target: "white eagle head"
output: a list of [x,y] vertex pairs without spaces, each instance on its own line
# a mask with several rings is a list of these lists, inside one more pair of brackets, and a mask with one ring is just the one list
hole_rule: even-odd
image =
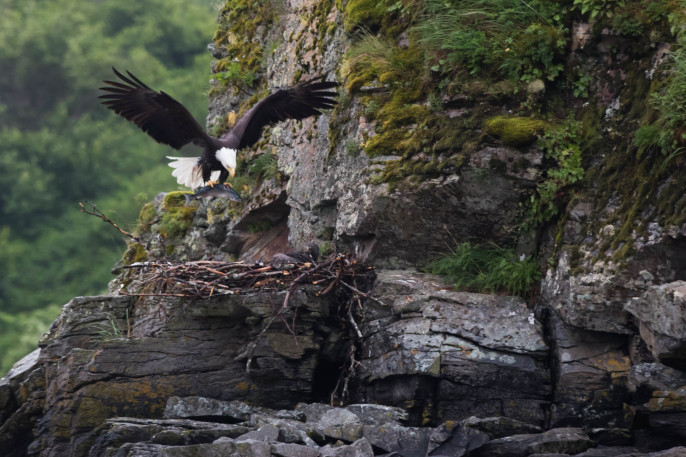
[[225,147],[223,147],[216,151],[215,155],[217,159],[229,172],[232,178],[235,176],[236,162],[237,161],[236,156],[237,150]]

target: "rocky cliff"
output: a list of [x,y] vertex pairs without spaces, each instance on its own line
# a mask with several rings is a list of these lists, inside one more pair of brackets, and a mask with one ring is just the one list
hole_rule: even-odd
[[[431,80],[410,81],[392,65],[379,71],[379,50],[354,48],[377,33],[408,75],[416,63],[408,3],[306,0],[282,3],[230,1],[222,11],[211,50],[216,59],[208,125],[220,133],[264,90],[320,73],[341,82],[339,105],[332,113],[271,128],[258,146],[242,154],[234,186],[244,197],[244,204],[210,201],[185,204],[181,193],[162,194],[142,208],[137,232],[144,242],[130,244],[107,296],[74,298],[33,352],[0,381],[0,448],[6,456],[140,456],[147,455],[370,456],[686,455],[686,276],[683,206],[684,161],[637,147],[633,132],[646,121],[647,100],[670,77],[665,69],[673,39],[664,20],[647,21],[641,35],[615,29],[605,18],[590,24],[572,13],[562,67],[571,74],[583,68],[582,84],[555,84],[539,79],[521,85],[508,81],[471,81],[430,91]],[[543,279],[525,298],[457,290],[443,278],[418,271],[430,259],[464,242],[513,246],[519,255],[538,257]],[[322,281],[304,275],[314,265],[260,271],[275,253],[302,247],[316,241],[333,266]],[[232,288],[224,281],[243,278],[235,265],[253,268],[254,282]],[[214,275],[181,279],[174,272],[190,265]],[[555,184],[552,199],[543,206],[541,183]],[[583,153],[583,168],[564,161],[576,152]],[[555,125],[566,125],[566,136],[545,134]],[[552,145],[565,143],[565,155],[555,157]],[[539,201],[539,213],[525,209]]]

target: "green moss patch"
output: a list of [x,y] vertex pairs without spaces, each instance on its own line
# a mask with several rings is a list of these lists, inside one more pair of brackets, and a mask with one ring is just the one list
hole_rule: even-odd
[[180,208],[185,206],[186,200],[185,195],[193,193],[189,191],[174,191],[166,194],[163,201],[162,208],[163,210],[168,211],[174,209]]
[[386,21],[389,14],[387,9],[393,2],[390,0],[384,0],[380,1],[374,0],[348,0],[343,9],[341,1],[337,1],[337,6],[343,11],[345,16],[344,25],[346,31],[351,31],[357,28],[362,27],[372,30],[377,29]]
[[148,260],[148,255],[145,247],[138,243],[130,243],[127,248],[122,258],[123,265],[128,265],[139,262],[143,262]]
[[162,215],[158,227],[159,233],[166,238],[173,239],[182,237],[190,227],[197,208],[190,206],[185,206],[186,199],[185,195],[191,193],[187,191],[175,191],[165,195],[162,205]]
[[213,38],[215,46],[226,49],[227,56],[217,61],[214,68],[218,74],[218,80],[226,84],[238,86],[243,85],[252,86],[256,81],[256,76],[260,71],[266,43],[258,36],[258,27],[270,27],[278,17],[272,1],[266,0],[249,1],[245,0],[232,0],[227,2],[220,14],[218,21],[218,28]]
[[483,133],[500,139],[505,145],[509,146],[518,147],[525,146],[532,143],[545,131],[548,126],[548,122],[538,119],[522,117],[496,116],[484,122]]
[[192,224],[192,221],[197,208],[188,206],[189,207],[175,208],[169,210],[163,214],[158,229],[160,234],[166,238],[171,239],[180,238],[185,234]]
[[155,223],[157,217],[157,213],[155,208],[152,202],[147,202],[141,209],[139,213],[138,221],[138,225],[134,231],[138,235],[139,235],[150,230],[151,226]]

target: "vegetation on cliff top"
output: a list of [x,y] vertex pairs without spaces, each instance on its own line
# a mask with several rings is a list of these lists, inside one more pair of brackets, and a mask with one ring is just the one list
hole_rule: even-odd
[[[503,144],[522,148],[537,140],[545,153],[546,171],[524,204],[521,227],[528,230],[555,219],[577,189],[581,190],[591,152],[602,146],[599,128],[602,116],[592,99],[583,106],[579,100],[594,94],[607,76],[593,73],[594,67],[569,58],[572,21],[594,18],[596,32],[605,29],[634,44],[634,59],[640,59],[644,48],[678,34],[684,25],[683,0],[667,0],[654,2],[577,0],[564,2],[454,1],[406,1],[369,5],[364,2],[349,2],[346,7],[346,29],[355,37],[341,70],[348,91],[360,99],[366,121],[374,121],[375,133],[366,137],[361,148],[382,168],[369,179],[373,184],[388,183],[392,191],[399,183],[418,183],[445,173],[453,173],[469,163],[468,156],[487,138],[498,138]],[[656,73],[650,90],[641,92],[641,83],[631,71],[621,98],[622,105],[639,107],[648,97],[652,105],[637,117],[638,109],[631,108],[632,122],[641,117],[634,145],[631,140],[633,131],[623,132],[616,157],[602,173],[606,191],[628,193],[617,216],[622,226],[609,251],[623,255],[636,229],[635,215],[649,207],[657,219],[678,224],[686,202],[665,196],[675,192],[656,193],[658,176],[667,172],[669,166],[681,164],[686,137],[683,128],[686,87],[681,66],[686,60],[681,37],[676,37],[676,49]],[[467,106],[466,115],[445,116],[452,106]],[[653,166],[652,151],[661,151],[663,157]],[[367,15],[359,11],[365,4],[371,10]],[[577,117],[568,114],[570,102]],[[511,107],[507,116],[500,107]]]

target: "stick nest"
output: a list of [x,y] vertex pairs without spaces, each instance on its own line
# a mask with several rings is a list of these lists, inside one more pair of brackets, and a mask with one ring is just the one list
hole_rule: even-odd
[[375,278],[374,267],[362,265],[343,254],[336,254],[317,263],[300,263],[275,266],[270,265],[206,260],[178,263],[163,261],[153,261],[137,263],[123,267],[133,272],[137,283],[145,286],[139,292],[125,292],[126,295],[143,296],[175,296],[204,299],[219,295],[236,295],[260,292],[280,291],[284,290],[288,291],[287,296],[300,285],[311,284],[321,286],[316,295],[325,295],[338,287],[344,287],[356,295],[372,299],[363,290],[367,290]]

